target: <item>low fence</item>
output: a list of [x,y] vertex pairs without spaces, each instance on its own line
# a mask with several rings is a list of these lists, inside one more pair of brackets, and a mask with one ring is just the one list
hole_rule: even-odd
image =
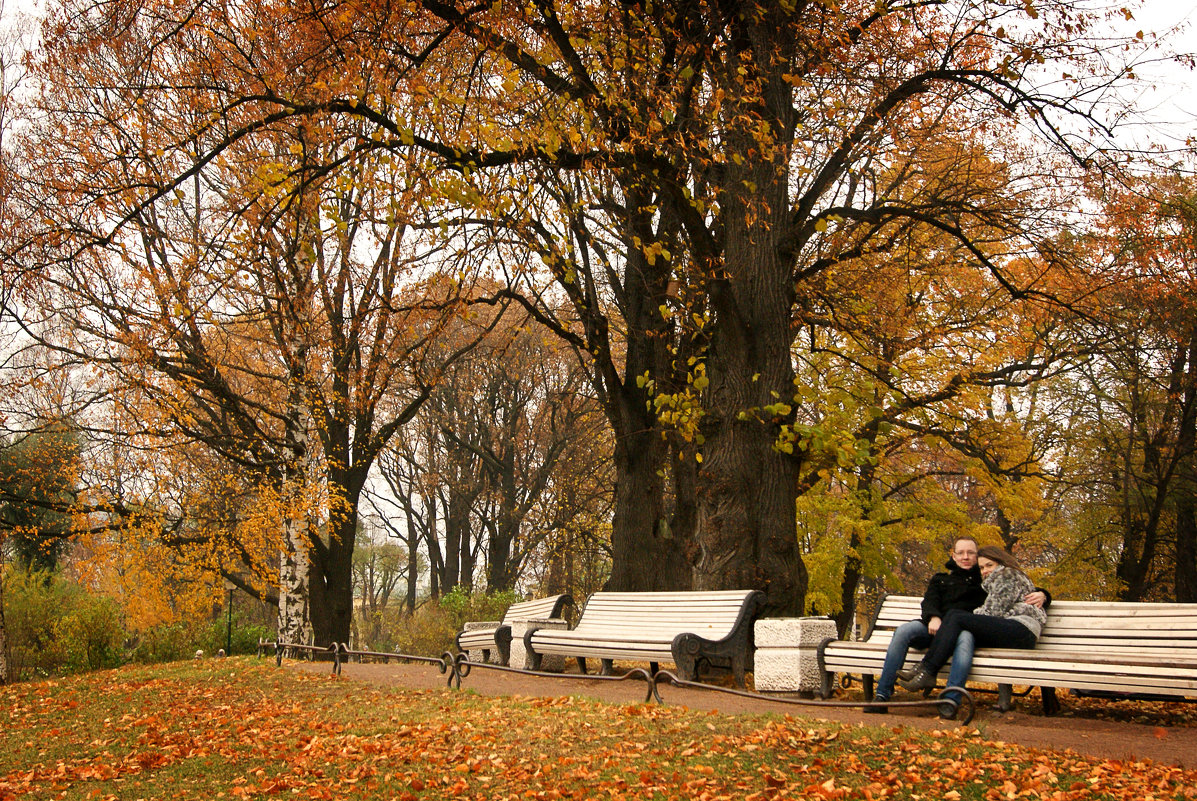
[[[285,654],[294,659],[304,654],[310,661],[325,655],[332,661],[332,674],[340,676],[342,664],[352,659],[361,662],[366,659],[388,662],[392,660],[436,665],[442,675],[447,675],[447,687],[460,689],[462,681],[476,668],[546,678],[603,681],[643,681],[645,685],[644,704],[653,701],[665,705],[659,686],[666,685],[715,692],[786,705],[832,708],[864,708],[880,706],[895,708],[933,708],[942,710],[948,705],[954,718],[960,708],[966,709],[960,725],[967,725],[975,715],[975,704],[971,693],[963,687],[947,687],[937,695],[923,700],[874,702],[866,701],[839,701],[784,697],[684,680],[668,670],[651,671],[637,667],[618,675],[577,674],[531,670],[482,662],[470,661],[468,653],[445,652],[439,657],[351,649],[343,642],[327,646],[284,643],[260,640],[257,653],[260,658],[273,648],[277,666],[281,666]],[[944,696],[950,689],[952,697]]]

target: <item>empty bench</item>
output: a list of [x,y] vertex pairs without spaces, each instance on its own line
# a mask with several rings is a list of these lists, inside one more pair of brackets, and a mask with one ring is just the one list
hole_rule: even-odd
[[[976,651],[968,680],[999,685],[999,708],[1009,709],[1013,686],[1041,686],[1045,714],[1054,713],[1058,707],[1054,688],[1179,699],[1197,696],[1197,604],[1078,601],[1055,601],[1049,606],[1045,627],[1034,649],[981,648]],[[827,640],[819,648],[823,698],[831,695],[834,673],[860,674],[866,698],[872,699],[873,677],[881,674],[886,649],[896,627],[921,615],[921,597],[888,595],[878,609],[866,640],[854,642]],[[904,667],[912,668],[921,660],[922,652],[911,649]]]
[[492,653],[496,654],[498,664],[505,666],[509,664],[512,635],[512,623],[518,621],[561,617],[566,607],[573,604],[572,597],[566,593],[512,604],[506,611],[501,621],[485,621],[467,622],[463,630],[456,635],[456,644],[459,651],[481,650],[483,654],[483,661],[490,661]]
[[600,659],[602,675],[610,675],[615,659],[649,662],[654,674],[660,662],[674,662],[683,680],[695,680],[701,664],[730,668],[738,686],[743,687],[751,658],[753,623],[764,603],[764,593],[753,590],[736,591],[650,592],[599,592],[590,597],[575,628],[571,630],[531,629],[524,637],[534,668],[539,668],[541,657],[552,654],[576,658],[581,672],[586,673],[586,658]]

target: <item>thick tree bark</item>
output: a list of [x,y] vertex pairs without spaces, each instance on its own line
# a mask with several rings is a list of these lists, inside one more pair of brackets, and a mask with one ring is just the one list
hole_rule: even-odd
[[[627,229],[622,311],[627,332],[622,377],[612,362],[606,363],[598,387],[605,411],[615,436],[615,486],[612,531],[612,571],[605,588],[617,591],[668,591],[692,589],[692,531],[670,527],[665,501],[669,448],[662,436],[662,427],[651,405],[653,392],[673,391],[664,382],[677,371],[670,368],[670,359],[681,359],[667,347],[675,333],[663,320],[659,309],[667,302],[671,268],[666,258],[648,260],[636,242],[671,241],[676,235],[677,215],[667,202],[661,209],[659,229],[645,209],[655,204],[654,195],[633,180],[621,186],[626,201]],[[678,506],[692,505],[692,485],[674,483]],[[647,374],[662,383],[651,389],[638,386],[636,377]]]
[[440,579],[444,571],[444,557],[438,540],[436,522],[438,501],[435,493],[429,493],[426,498],[428,511],[424,533],[426,545],[429,556],[430,590],[430,597],[436,599],[441,596],[443,588]]
[[[313,544],[306,529],[307,524],[294,514],[287,514],[282,522],[283,529],[280,559],[278,615],[277,622],[279,642],[294,644],[312,644],[312,634],[310,613],[311,549]],[[304,422],[302,388],[305,353],[301,348],[293,372],[287,411],[284,450],[287,460],[280,491],[287,497],[303,487],[308,431]]]
[[446,592],[450,591],[461,583],[460,575],[462,534],[463,529],[469,525],[469,506],[458,492],[451,485],[448,489],[449,496],[446,502],[444,560],[440,585]]
[[691,589],[691,567],[685,557],[684,543],[673,534],[664,512],[662,471],[666,463],[667,447],[657,430],[645,430],[618,438],[615,450],[616,482],[612,537],[613,562],[611,575],[605,587],[614,591],[669,591]]
[[504,454],[497,473],[492,475],[499,480],[500,492],[499,508],[493,525],[489,527],[487,577],[487,590],[491,592],[512,589],[515,583],[517,566],[512,562],[513,545],[519,533],[520,521],[516,509],[516,482],[514,460],[514,437],[508,444],[509,450]]
[[714,313],[707,366],[710,387],[703,463],[698,494],[696,589],[756,588],[766,591],[766,615],[794,615],[802,613],[808,579],[796,536],[797,463],[774,448],[779,424],[792,420],[792,413],[774,404],[791,402],[795,374],[791,353],[791,320],[795,297],[792,263],[782,257],[782,242],[790,227],[787,131],[792,130],[791,88],[782,77],[788,60],[782,56],[784,31],[764,8],[759,17],[738,20],[740,52],[729,54],[723,77],[730,102],[725,109],[728,128],[723,141],[726,153],[741,155],[722,164],[719,184],[724,236],[721,258],[713,265],[711,296]]
[[420,532],[414,517],[409,507],[406,520],[407,530],[406,540],[407,556],[407,565],[406,584],[404,600],[404,608],[409,616],[414,614],[416,598],[418,587],[418,552],[420,541]]
[[352,560],[356,537],[357,500],[356,495],[334,514],[329,522],[327,542],[320,543],[313,551],[313,565],[309,585],[311,623],[315,644],[322,646],[349,641],[353,615]]
[[278,636],[280,642],[292,644],[309,644],[313,641],[309,620],[309,577],[310,573],[309,546],[303,531],[305,523],[288,517],[283,524],[283,546],[280,556],[280,580],[278,618]]
[[1191,488],[1179,498],[1177,507],[1176,552],[1176,559],[1174,583],[1175,601],[1183,603],[1197,603],[1197,508],[1195,508],[1195,493],[1197,489]]

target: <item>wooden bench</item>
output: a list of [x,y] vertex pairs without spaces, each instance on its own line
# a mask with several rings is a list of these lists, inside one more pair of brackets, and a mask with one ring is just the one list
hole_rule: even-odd
[[544,655],[553,654],[576,658],[581,672],[586,673],[586,658],[601,660],[602,675],[610,675],[615,659],[647,661],[653,673],[657,672],[659,662],[673,661],[683,680],[695,680],[701,663],[730,668],[738,685],[743,688],[752,653],[753,623],[764,603],[764,593],[753,590],[737,591],[651,592],[600,592],[589,597],[576,628],[566,631],[543,629],[529,631],[525,636],[526,646],[536,668]]
[[566,593],[512,604],[506,611],[501,621],[484,621],[468,622],[456,636],[455,641],[459,651],[482,650],[484,660],[490,661],[492,650],[497,654],[499,664],[505,666],[509,664],[512,635],[511,624],[515,621],[561,617],[565,608],[573,604],[573,598]]
[[[976,651],[969,680],[999,685],[999,708],[1009,710],[1013,686],[1041,686],[1045,713],[1052,714],[1058,709],[1054,688],[1127,694],[1141,694],[1178,699],[1197,696],[1197,604],[1072,601],[1054,601],[1048,609],[1046,624],[1034,650],[982,648]],[[865,640],[856,642],[829,640],[820,645],[819,654],[823,698],[831,694],[834,673],[861,674],[866,698],[872,699],[873,677],[881,674],[886,648],[897,626],[921,616],[921,598],[895,595],[884,598]],[[912,668],[920,661],[922,653],[911,649],[904,667]]]

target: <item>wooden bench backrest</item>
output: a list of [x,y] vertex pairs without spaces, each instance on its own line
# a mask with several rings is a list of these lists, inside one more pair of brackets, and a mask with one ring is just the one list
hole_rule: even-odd
[[670,638],[679,633],[694,633],[708,639],[720,639],[731,633],[739,620],[747,598],[753,590],[733,591],[687,592],[601,592],[593,594],[587,602],[575,631],[599,636],[610,635],[625,639],[644,637],[651,639]]
[[552,618],[555,613],[560,614],[559,604],[564,596],[560,595],[554,595],[512,604],[507,610],[503,617],[502,623],[509,626],[515,621]]
[[[1045,627],[1035,649],[1066,651],[1091,650],[1096,654],[1102,652],[1133,651],[1140,655],[1156,654],[1169,660],[1197,660],[1197,604],[1151,603],[1093,601],[1054,601],[1049,608]],[[921,616],[921,597],[892,595],[886,597],[876,617],[869,639],[888,639],[896,626]]]

